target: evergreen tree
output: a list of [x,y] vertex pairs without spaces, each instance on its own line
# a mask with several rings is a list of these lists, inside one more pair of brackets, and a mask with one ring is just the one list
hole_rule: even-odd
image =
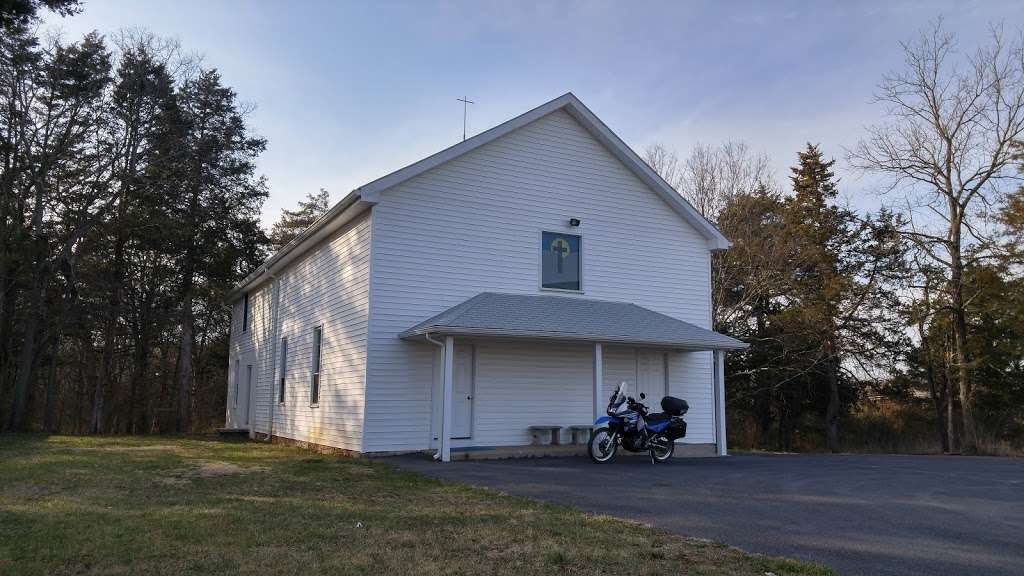
[[0,4],[0,31],[12,30],[21,27],[26,27],[40,19],[39,12],[44,8],[63,16],[68,16],[78,13],[81,9],[81,0],[3,0]]
[[111,143],[103,137],[105,106],[111,80],[111,56],[100,36],[91,32],[81,42],[67,45],[56,42],[46,50],[41,58],[14,64],[32,66],[34,72],[24,77],[22,84],[13,88],[10,95],[36,103],[22,110],[25,129],[32,131],[17,144],[26,159],[21,173],[12,176],[21,178],[14,192],[24,223],[17,225],[19,239],[25,243],[26,278],[23,284],[24,312],[14,379],[12,406],[7,426],[12,429],[23,429],[27,424],[28,401],[39,358],[38,349],[43,340],[48,314],[47,302],[55,285],[53,279],[59,275],[73,292],[75,261],[82,246],[82,240],[104,215],[116,196],[116,192],[103,185],[109,176]]
[[[226,293],[265,256],[266,237],[259,226],[259,211],[266,194],[265,181],[256,175],[254,161],[265,141],[252,135],[233,91],[222,84],[216,72],[199,70],[178,55],[177,45],[142,32],[121,33],[112,51],[104,38],[93,32],[78,42],[51,41],[43,45],[23,21],[34,22],[37,7],[75,6],[74,2],[37,1],[15,3],[20,15],[4,24],[0,39],[0,422],[6,428],[80,432],[149,432],[190,429],[192,415],[200,415],[202,428],[222,418],[229,321],[223,302]],[[192,401],[196,389],[209,396]]]
[[714,293],[716,330],[732,335],[750,344],[750,348],[729,354],[727,366],[727,399],[733,414],[741,411],[754,417],[758,429],[757,434],[766,446],[772,437],[771,447],[785,451],[792,450],[796,423],[806,403],[805,387],[799,376],[803,369],[787,359],[789,352],[783,344],[781,325],[775,320],[786,306],[792,238],[785,231],[785,203],[779,193],[763,185],[752,191],[738,194],[728,200],[719,216],[719,227],[733,243],[731,249],[714,255]]
[[173,159],[165,172],[171,197],[176,199],[171,208],[175,220],[182,224],[178,239],[177,263],[180,310],[178,326],[180,343],[176,371],[178,414],[176,429],[180,432],[188,432],[191,411],[197,307],[205,302],[207,294],[225,294],[248,261],[253,268],[262,254],[259,248],[266,238],[257,224],[259,211],[267,195],[265,180],[255,175],[255,159],[265,149],[266,141],[250,134],[232,89],[223,85],[216,70],[207,70],[185,83],[179,92],[180,115],[167,126],[164,154],[166,159]]
[[270,240],[274,251],[280,250],[329,210],[330,206],[330,195],[326,189],[321,188],[317,194],[307,194],[305,201],[300,201],[298,209],[293,211],[284,209],[280,219],[273,225],[270,235]]
[[858,384],[868,368],[881,362],[892,366],[901,332],[898,317],[894,313],[898,304],[892,283],[905,275],[903,264],[904,248],[895,232],[891,216],[883,212],[877,220],[859,218],[855,213],[836,204],[838,191],[833,170],[834,160],[826,161],[818,147],[808,144],[792,171],[791,181],[794,194],[785,201],[785,230],[792,238],[792,278],[787,295],[792,301],[783,314],[782,321],[796,338],[792,348],[800,349],[808,361],[808,373],[821,383],[827,400],[824,417],[828,446],[833,452],[840,449],[839,420],[860,392]]

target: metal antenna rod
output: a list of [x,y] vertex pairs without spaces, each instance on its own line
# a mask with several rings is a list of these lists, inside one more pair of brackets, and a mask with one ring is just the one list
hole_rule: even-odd
[[456,100],[464,103],[464,108],[463,134],[463,141],[467,140],[466,139],[467,114],[468,104],[474,104],[474,101],[469,101],[465,95],[463,98]]

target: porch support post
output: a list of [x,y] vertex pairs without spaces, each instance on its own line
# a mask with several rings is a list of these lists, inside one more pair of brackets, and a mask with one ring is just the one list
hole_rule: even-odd
[[601,416],[603,412],[601,404],[602,398],[603,368],[603,351],[601,342],[596,342],[594,346],[593,395],[593,417],[595,422]]
[[726,437],[726,428],[724,376],[724,361],[725,351],[716,349],[713,353],[714,395],[715,405],[715,428],[716,450],[717,455],[722,456],[727,455]]
[[451,458],[450,450],[451,438],[452,403],[453,385],[453,366],[454,336],[446,336],[444,341],[443,354],[443,376],[442,409],[441,452],[441,462],[449,462]]

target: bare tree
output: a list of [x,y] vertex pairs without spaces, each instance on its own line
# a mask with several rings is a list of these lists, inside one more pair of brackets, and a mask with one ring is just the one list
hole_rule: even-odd
[[728,141],[718,147],[697,143],[684,160],[658,142],[645,148],[644,158],[648,164],[709,220],[715,221],[727,202],[738,194],[751,192],[763,184],[770,186],[772,176],[767,156],[763,154],[754,154],[744,142]]
[[669,184],[678,191],[681,186],[681,175],[680,162],[677,154],[658,141],[647,146],[644,151],[643,157],[650,167],[656,172]]
[[905,54],[905,69],[884,76],[875,99],[886,107],[888,121],[868,128],[868,135],[848,155],[857,168],[887,176],[888,184],[883,193],[900,191],[900,201],[892,207],[903,212],[908,224],[900,231],[946,272],[945,294],[951,318],[963,424],[962,449],[969,452],[977,450],[977,432],[972,408],[974,392],[967,340],[966,308],[973,296],[964,293],[963,271],[974,262],[990,257],[995,244],[985,228],[985,213],[998,204],[1020,175],[1013,169],[1011,143],[1024,136],[1024,44],[1020,33],[1008,40],[1001,28],[993,28],[988,44],[967,55],[958,51],[955,35],[945,31],[939,19],[915,41],[901,44]]
[[[660,143],[649,145],[644,152],[644,160],[705,217],[714,222],[730,237],[761,232],[759,239],[750,243],[759,245],[758,253],[736,248],[727,257],[722,254],[716,255],[713,262],[712,299],[713,317],[716,326],[729,325],[737,320],[751,303],[764,298],[764,293],[777,285],[768,278],[777,272],[766,264],[785,252],[777,236],[767,231],[771,226],[767,220],[780,201],[767,154],[753,154],[743,141],[728,141],[719,146],[696,144],[687,157],[681,161],[676,153]],[[742,291],[735,290],[741,276],[748,280],[759,274],[763,274],[757,282],[747,283]],[[726,307],[727,294],[743,293],[742,302],[732,302]]]

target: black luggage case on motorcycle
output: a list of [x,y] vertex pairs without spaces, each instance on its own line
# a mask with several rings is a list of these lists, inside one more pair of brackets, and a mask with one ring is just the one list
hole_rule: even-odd
[[665,396],[661,401],[662,410],[666,413],[673,416],[683,416],[688,410],[688,405],[685,400],[678,398],[669,396]]
[[666,431],[666,435],[670,440],[674,440],[685,437],[687,426],[686,422],[680,418],[674,417],[671,421],[669,426]]

